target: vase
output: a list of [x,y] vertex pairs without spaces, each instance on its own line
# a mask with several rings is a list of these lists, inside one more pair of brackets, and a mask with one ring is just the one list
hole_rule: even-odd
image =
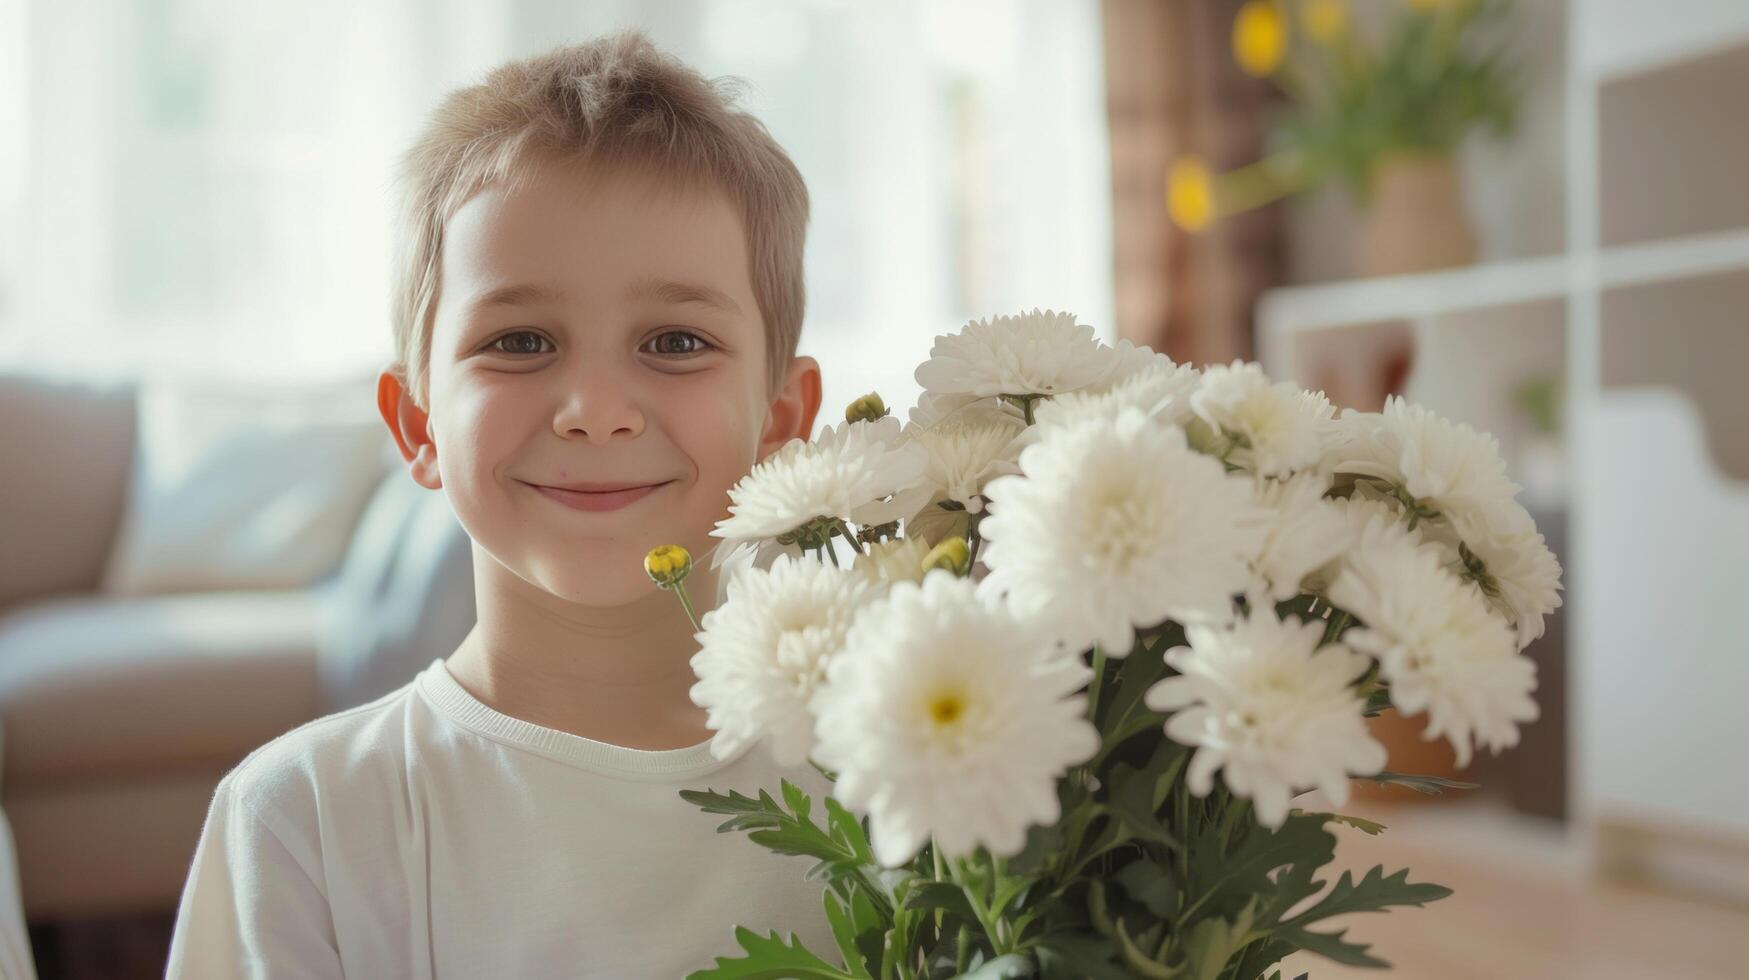
[[[1369,731],[1387,750],[1386,769],[1399,773],[1465,780],[1465,774],[1458,768],[1455,753],[1448,739],[1423,740],[1422,735],[1428,722],[1425,714],[1407,718],[1393,709],[1367,720]],[[1350,785],[1355,796],[1372,801],[1423,803],[1437,802],[1463,795],[1458,793],[1425,794],[1398,784],[1384,784],[1365,779],[1356,779]]]
[[1464,211],[1462,187],[1455,161],[1449,153],[1399,151],[1383,156],[1373,171],[1361,234],[1359,264],[1363,274],[1371,276],[1400,274],[1470,264],[1477,256],[1477,243]]

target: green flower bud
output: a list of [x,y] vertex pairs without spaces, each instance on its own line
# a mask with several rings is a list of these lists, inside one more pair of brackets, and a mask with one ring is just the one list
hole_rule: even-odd
[[945,568],[957,576],[963,576],[969,571],[969,549],[966,541],[963,537],[955,536],[944,539],[933,548],[923,560],[922,567],[925,573],[936,568]]
[[890,413],[878,393],[872,392],[853,401],[846,409],[846,422],[853,422],[861,420],[874,421],[886,416]]

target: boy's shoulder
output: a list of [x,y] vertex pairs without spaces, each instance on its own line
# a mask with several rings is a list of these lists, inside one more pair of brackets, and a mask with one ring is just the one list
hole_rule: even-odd
[[215,795],[260,818],[313,816],[319,800],[354,791],[370,783],[390,779],[402,769],[406,707],[418,681],[414,679],[370,702],[318,717],[285,732],[254,749],[222,778]]

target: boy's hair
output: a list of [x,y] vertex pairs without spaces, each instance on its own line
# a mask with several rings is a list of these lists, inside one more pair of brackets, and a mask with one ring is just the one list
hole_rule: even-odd
[[639,31],[629,31],[504,64],[489,73],[481,83],[454,91],[437,108],[422,135],[403,157],[400,176],[403,195],[399,265],[393,307],[395,370],[416,404],[428,411],[429,363],[446,222],[464,202],[488,184],[501,181],[509,190],[527,184],[552,163],[624,165],[655,171],[690,187],[717,187],[738,206],[747,239],[752,289],[766,328],[768,390],[775,394],[796,351],[804,313],[803,252],[810,200],[800,172],[759,120],[734,105],[741,80],[731,77],[709,80],[656,47]]

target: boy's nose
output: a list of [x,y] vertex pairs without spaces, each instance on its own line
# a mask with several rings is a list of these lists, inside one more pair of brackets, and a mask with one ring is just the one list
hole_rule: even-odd
[[601,445],[622,433],[636,437],[644,428],[644,416],[632,392],[627,389],[622,378],[614,377],[612,371],[591,371],[582,382],[568,388],[555,415],[555,429],[560,436],[569,439],[580,435]]

